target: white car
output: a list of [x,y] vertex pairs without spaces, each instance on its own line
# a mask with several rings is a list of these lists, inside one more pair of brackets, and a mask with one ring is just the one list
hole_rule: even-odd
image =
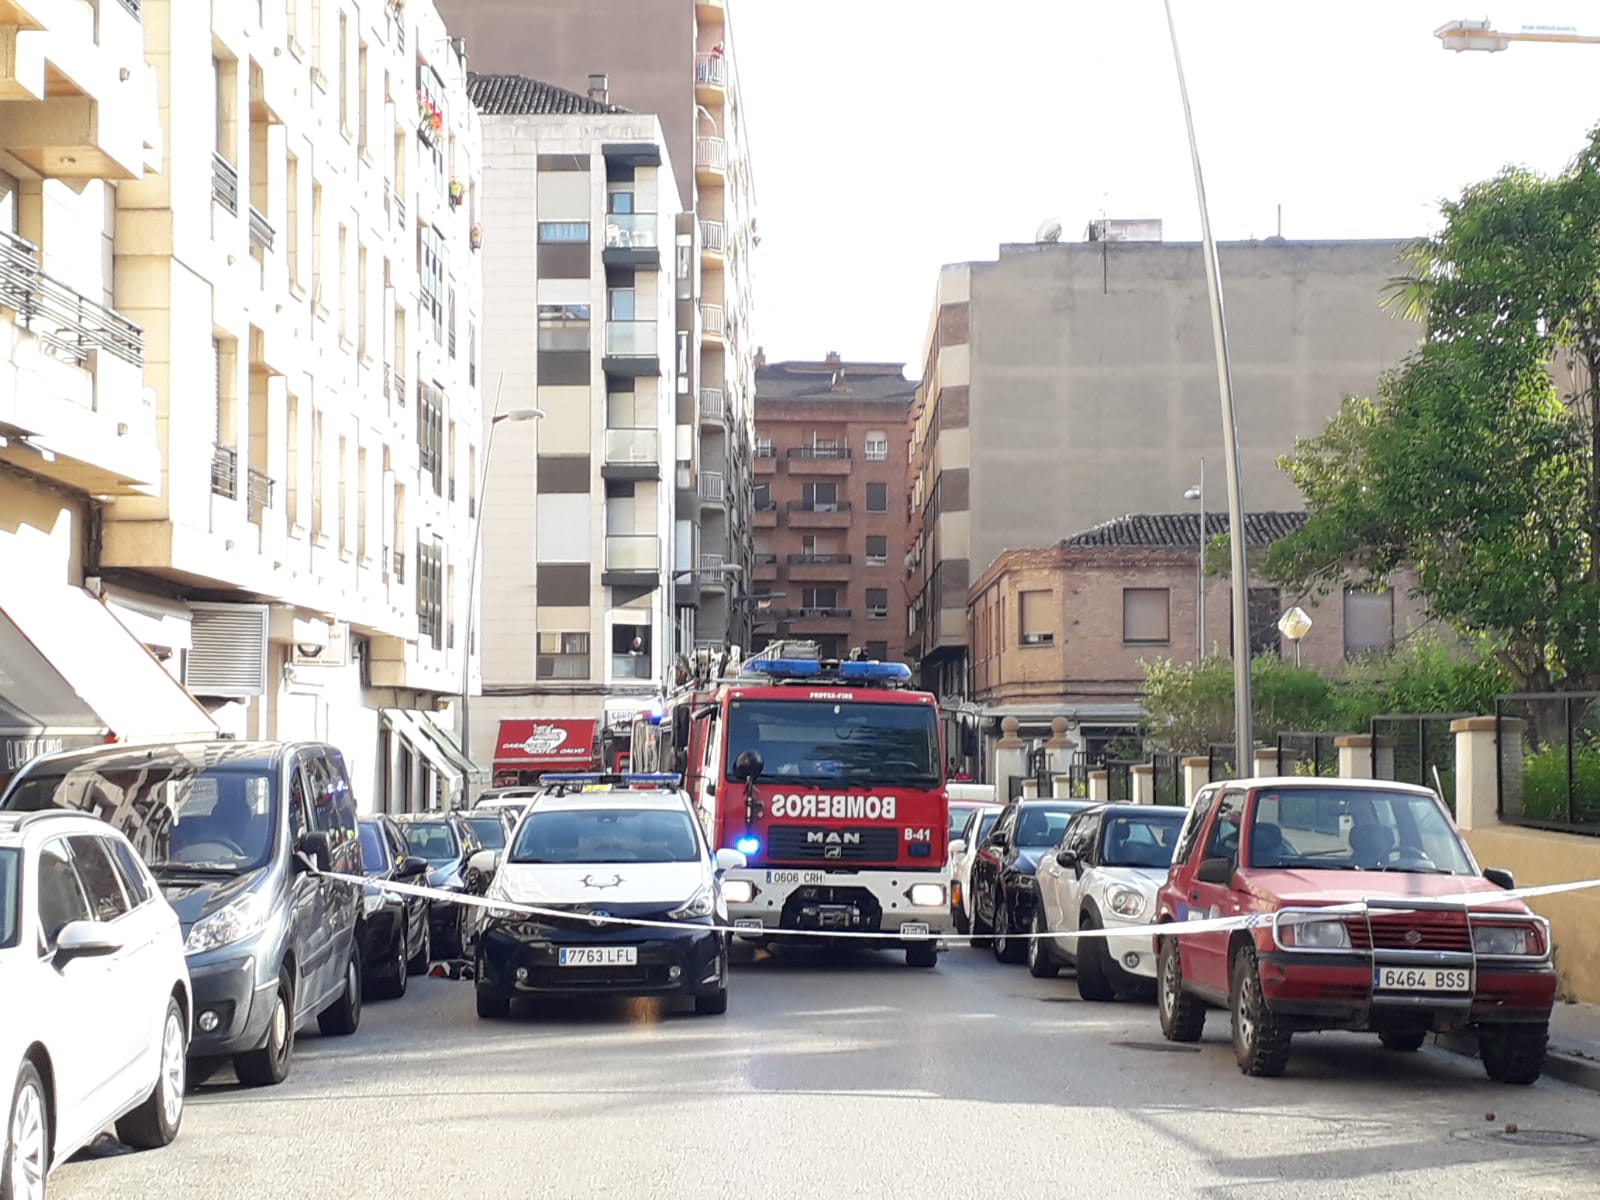
[[54,810],[31,813],[0,812],[0,993],[5,1011],[0,1023],[0,1079],[10,1082],[0,1173],[0,1195],[9,1200],[43,1200],[48,1174],[113,1122],[120,1140],[138,1149],[165,1146],[177,1136],[183,1113],[191,1010],[190,983],[179,919],[126,839],[103,820],[76,812]]
[[953,835],[949,847],[949,858],[951,870],[951,918],[956,932],[965,936],[970,932],[972,911],[969,891],[972,867],[978,846],[989,833],[1003,809],[1001,805],[968,803],[963,805],[965,818],[959,832]]
[[[1033,933],[1146,927],[1156,914],[1156,894],[1167,878],[1172,853],[1188,810],[1181,807],[1108,803],[1081,811],[1069,822],[1056,849],[1042,857],[1036,875],[1039,898],[1033,919]],[[1152,993],[1155,987],[1156,963],[1149,935],[1029,941],[1027,965],[1035,977],[1053,977],[1062,965],[1075,967],[1078,990],[1084,1000],[1105,1001],[1120,995]]]

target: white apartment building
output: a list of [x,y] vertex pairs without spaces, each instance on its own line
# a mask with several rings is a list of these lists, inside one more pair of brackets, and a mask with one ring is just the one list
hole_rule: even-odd
[[[487,462],[482,570],[484,694],[464,735],[476,760],[493,763],[497,779],[571,762],[583,767],[607,711],[634,711],[660,692],[674,659],[671,589],[676,494],[672,479],[675,441],[692,439],[692,425],[678,430],[676,396],[683,375],[676,296],[679,266],[693,254],[687,231],[678,249],[679,190],[656,117],[621,112],[597,96],[576,94],[523,77],[475,75],[470,86],[483,124],[485,220],[504,233],[486,264],[485,395],[488,420],[534,406],[545,414],[535,422],[497,424]],[[538,749],[558,731],[558,744]]]
[[162,173],[119,186],[112,257],[120,311],[143,327],[145,382],[154,394],[154,435],[163,467],[144,491],[109,500],[86,572],[154,650],[171,655],[184,683],[235,737],[324,738],[343,749],[363,807],[402,810],[449,803],[476,774],[445,732],[447,700],[471,686],[465,618],[481,421],[476,364],[481,319],[480,132],[465,90],[465,55],[426,0],[270,0],[202,5],[144,0],[145,54],[156,69],[165,156]]
[[127,0],[90,6],[11,0],[0,9],[0,251],[0,787],[28,759],[48,751],[103,741],[216,734],[212,719],[111,612],[84,589],[103,513],[120,500],[153,496],[163,482],[157,406],[141,374],[149,342],[113,269],[112,244],[119,190],[162,168],[163,138],[155,74],[146,61],[139,4]]

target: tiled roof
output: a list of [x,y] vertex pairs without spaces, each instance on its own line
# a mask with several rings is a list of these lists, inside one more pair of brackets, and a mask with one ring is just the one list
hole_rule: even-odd
[[[1200,539],[1199,513],[1137,514],[1125,516],[1063,539],[1062,547],[1101,546],[1152,548],[1194,548]],[[1300,530],[1306,522],[1307,514],[1303,512],[1259,512],[1245,514],[1246,547],[1265,547]],[[1227,512],[1208,512],[1206,516],[1206,535],[1208,539],[1228,534],[1229,525]]]
[[597,101],[585,95],[537,80],[517,75],[468,73],[468,93],[474,105],[484,115],[533,115],[616,114],[630,111],[619,106]]
[[[821,363],[775,363],[756,370],[756,392],[758,400],[800,399],[823,402],[834,400],[845,402],[897,401],[908,404],[917,389],[917,382],[904,379],[904,363],[854,363],[844,362],[836,367]],[[835,390],[835,380],[843,385],[843,390]]]

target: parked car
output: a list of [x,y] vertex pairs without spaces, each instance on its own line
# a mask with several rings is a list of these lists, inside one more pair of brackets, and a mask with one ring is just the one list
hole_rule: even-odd
[[971,869],[980,844],[989,834],[1003,809],[1000,805],[985,804],[967,809],[962,826],[949,845],[949,859],[951,870],[951,913],[953,926],[958,934],[967,935],[971,929],[971,911],[970,888]]
[[0,1026],[0,1087],[7,1084],[0,1142],[0,1194],[8,1200],[43,1200],[49,1173],[111,1124],[123,1142],[136,1148],[164,1147],[177,1136],[184,1112],[187,1047],[191,1022],[190,981],[178,918],[124,836],[96,818],[75,812],[0,813],[0,989],[4,1012]]
[[429,874],[429,862],[412,854],[398,825],[386,815],[368,815],[358,819],[364,873],[369,881],[364,890],[361,929],[361,951],[365,982],[374,995],[395,999],[405,994],[410,976],[426,973],[432,959],[428,900],[386,889],[381,884],[391,880],[415,885]]
[[[1486,1074],[1498,1081],[1529,1085],[1541,1075],[1556,987],[1548,922],[1497,890],[1515,886],[1508,872],[1480,869],[1439,798],[1431,790],[1399,783],[1294,777],[1233,781],[1201,789],[1179,838],[1168,880],[1160,892],[1157,925],[1246,914],[1264,918],[1256,928],[1157,938],[1159,1021],[1169,1041],[1197,1041],[1211,1006],[1230,1009],[1235,1056],[1244,1074],[1273,1077],[1285,1071],[1295,1032],[1330,1030],[1372,1031],[1392,1051],[1415,1051],[1430,1032],[1455,1031],[1477,1036]],[[1331,905],[1359,905],[1359,911],[1322,915]]]
[[519,812],[506,806],[464,811],[461,816],[476,838],[480,849],[492,851],[498,854],[503,853]]
[[[722,891],[722,872],[745,866],[745,856],[729,848],[712,852],[683,790],[619,788],[546,795],[524,817],[487,896],[491,899],[562,910],[571,916],[528,915],[511,909],[489,909],[478,942],[475,977],[478,1015],[485,1018],[504,1017],[515,999],[564,994],[680,995],[692,998],[697,1014],[724,1014],[728,1004],[728,935],[721,929],[730,923]],[[626,926],[591,919],[606,916],[670,923],[672,928]]]
[[1056,846],[1070,817],[1090,805],[1088,800],[1021,799],[1007,805],[976,853],[971,870],[971,925],[976,944],[990,943],[999,962],[1021,963],[1026,953],[1026,943],[1017,936],[1030,928],[1037,895],[1035,874],[1040,858]]
[[191,1060],[230,1059],[242,1084],[276,1085],[289,1075],[297,1026],[314,1015],[325,1035],[352,1034],[360,1023],[362,988],[356,928],[361,903],[359,888],[328,873],[361,873],[355,802],[341,752],[326,744],[214,741],[159,745],[112,745],[42,756],[25,765],[0,801],[0,810],[27,811],[55,807],[96,812],[126,834],[179,915],[193,990],[194,1025],[189,1047]]
[[[1178,834],[1188,812],[1185,808],[1117,803],[1085,809],[1070,820],[1056,849],[1042,857],[1037,873],[1039,901],[1031,921],[1035,934],[1128,927],[1144,930],[1155,917],[1157,893],[1165,881]],[[1035,939],[1028,942],[1027,963],[1034,977],[1053,977],[1062,965],[1074,967],[1079,995],[1088,1001],[1108,1001],[1120,996],[1153,994],[1156,970],[1148,936],[1073,939]]]
[[[493,874],[471,860],[483,848],[472,827],[461,813],[452,811],[403,814],[396,817],[411,854],[428,862],[427,886],[444,891],[483,895]],[[445,902],[431,902],[429,914],[430,936],[433,956],[437,959],[466,959],[471,957],[471,932],[478,923],[466,906]]]

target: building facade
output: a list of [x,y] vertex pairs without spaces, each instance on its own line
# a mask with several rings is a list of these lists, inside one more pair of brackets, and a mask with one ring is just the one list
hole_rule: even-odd
[[[941,271],[926,342],[926,362],[912,420],[912,445],[907,490],[914,535],[906,567],[912,594],[911,630],[926,684],[953,702],[967,694],[967,605],[969,589],[1003,550],[1043,545],[1129,512],[1168,512],[1211,466],[1210,508],[1222,510],[1222,445],[1210,320],[1199,245],[1160,243],[1158,222],[1105,222],[1091,227],[1089,241],[1002,246],[998,261],[948,266]],[[1318,434],[1348,393],[1366,393],[1417,344],[1417,329],[1378,305],[1401,244],[1389,241],[1292,242],[1270,239],[1219,247],[1226,296],[1245,503],[1252,510],[1297,509],[1302,503],[1276,461],[1301,437]]]
[[908,415],[917,384],[904,377],[904,363],[846,363],[834,352],[821,361],[768,363],[757,351],[753,505],[755,530],[752,595],[755,646],[778,636],[817,640],[825,657],[840,657],[858,648],[869,658],[898,661],[904,656],[907,602],[903,570],[908,532],[905,507],[900,497],[909,436]]
[[675,557],[697,571],[678,580],[673,588],[680,646],[749,644],[746,592],[751,548],[750,481],[755,349],[750,337],[753,250],[758,243],[753,176],[731,23],[724,0],[542,0],[532,21],[522,0],[439,0],[451,30],[468,38],[477,71],[528,76],[660,119],[666,156],[675,164],[682,210],[676,241],[679,327],[675,479],[679,497]]
[[141,327],[160,471],[147,488],[105,502],[90,573],[153,649],[176,659],[178,675],[227,732],[239,737],[324,738],[342,747],[363,806],[396,810],[447,804],[481,776],[445,733],[443,711],[471,685],[467,622],[469,545],[481,432],[477,363],[481,321],[480,133],[465,90],[465,55],[426,1],[359,0],[339,6],[285,2],[204,6],[205,21],[169,0],[143,3],[145,54],[156,70],[163,172],[119,185],[111,259],[121,311]]
[[[486,223],[505,231],[487,265],[485,368],[503,413],[533,403],[544,415],[534,425],[492,425],[484,498],[483,623],[484,698],[474,704],[469,744],[500,776],[563,764],[571,743],[591,744],[610,711],[619,721],[660,693],[677,652],[672,579],[696,565],[676,552],[680,494],[675,485],[674,447],[681,431],[677,233],[681,206],[676,178],[656,117],[623,112],[598,97],[573,93],[522,76],[474,75],[470,87],[484,126]],[[559,728],[564,740],[544,755],[526,747]]]

